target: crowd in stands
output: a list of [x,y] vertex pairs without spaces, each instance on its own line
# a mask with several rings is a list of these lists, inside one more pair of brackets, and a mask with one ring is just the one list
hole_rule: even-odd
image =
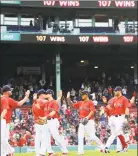
[[[9,80],[8,83],[10,85],[14,88],[13,91],[13,95],[12,95],[14,99],[19,100],[23,98],[26,90],[29,89],[31,92],[31,97],[23,108],[15,110],[12,115],[12,121],[10,125],[10,144],[13,146],[34,146],[34,135],[35,137],[34,124],[33,117],[31,109],[32,99],[33,93],[36,93],[40,88],[44,88],[45,84],[31,76],[29,76],[24,79],[21,77]],[[114,85],[111,85],[110,80],[111,82],[111,78],[108,78],[108,84],[110,85],[107,85],[105,76],[103,73],[102,78],[102,83],[97,82],[95,81],[91,82],[89,81],[82,83],[80,88],[78,88],[78,90],[73,88],[70,90],[71,96],[72,101],[75,102],[80,100],[80,95],[82,90],[88,90],[90,94],[90,99],[93,100],[97,111],[96,114],[96,135],[105,143],[110,135],[110,130],[108,126],[108,120],[103,111],[104,104],[102,102],[102,96],[106,96],[109,100],[113,95]],[[61,101],[60,114],[60,124],[59,131],[61,135],[66,141],[67,145],[77,145],[78,142],[77,133],[79,122],[78,114],[77,110],[73,109],[71,109],[66,100],[65,95],[63,92],[63,97]],[[136,91],[136,86],[128,76],[125,80],[123,76],[118,77],[118,84],[122,86],[123,90],[122,88],[123,95],[129,98],[133,95],[135,96],[137,94]],[[136,143],[137,123],[137,113],[135,108],[134,110],[130,116],[130,121],[131,129],[126,133],[129,133],[130,140],[129,143]],[[92,144],[86,134],[85,144],[87,145],[91,145]],[[127,84],[131,84],[131,86],[133,86],[132,92],[130,92],[130,91]],[[51,142],[52,146],[57,144],[51,137]],[[40,82],[38,83],[35,82]]]

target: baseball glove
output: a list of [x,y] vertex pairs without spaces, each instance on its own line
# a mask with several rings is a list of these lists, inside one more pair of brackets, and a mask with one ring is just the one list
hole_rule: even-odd
[[89,120],[87,118],[83,118],[81,121],[81,125],[82,124],[85,126],[88,122]]
[[39,119],[35,122],[38,123],[36,124],[43,125],[47,123],[47,120]]
[[128,129],[129,131],[131,127],[130,127],[129,123],[124,123],[123,125],[123,129],[124,133],[128,131]]

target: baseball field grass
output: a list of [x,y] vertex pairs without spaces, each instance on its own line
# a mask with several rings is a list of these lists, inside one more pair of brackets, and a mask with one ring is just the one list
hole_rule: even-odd
[[[137,150],[130,150],[126,153],[116,153],[115,151],[111,151],[111,153],[109,154],[102,154],[98,151],[86,151],[84,155],[85,156],[137,156]],[[20,154],[15,154],[15,156],[35,156],[35,153],[22,153]],[[73,152],[75,151],[71,152],[70,151],[69,156],[77,156],[77,152]],[[60,153],[56,153],[59,155],[57,156],[62,156],[62,154]]]

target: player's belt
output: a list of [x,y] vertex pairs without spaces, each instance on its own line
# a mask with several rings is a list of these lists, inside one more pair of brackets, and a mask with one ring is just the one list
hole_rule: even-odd
[[51,120],[56,118],[47,118],[47,120]]
[[47,124],[47,120],[38,119],[38,121],[37,119],[35,123],[40,125],[44,125]]
[[115,117],[118,117],[123,115],[115,115]]

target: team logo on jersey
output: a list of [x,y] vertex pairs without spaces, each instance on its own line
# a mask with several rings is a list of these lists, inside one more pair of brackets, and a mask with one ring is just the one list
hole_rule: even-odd
[[121,107],[124,106],[120,103],[114,103],[114,107]]
[[118,103],[118,106],[120,107],[124,106],[120,103]]

